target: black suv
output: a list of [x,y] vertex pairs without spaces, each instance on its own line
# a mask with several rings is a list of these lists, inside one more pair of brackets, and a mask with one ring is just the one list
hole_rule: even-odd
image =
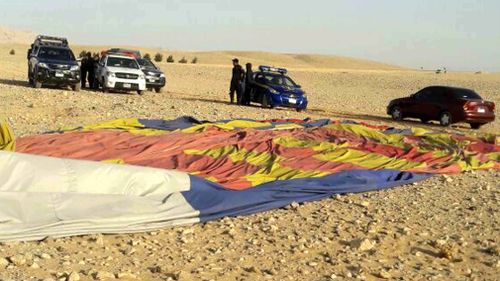
[[80,68],[71,49],[69,48],[67,39],[57,37],[38,35],[28,51],[27,57],[28,59],[28,75],[29,83],[36,88],[40,88],[44,85],[63,86],[70,86],[75,91],[80,90]]
[[146,88],[151,89],[149,90],[154,89],[157,93],[161,92],[162,88],[164,87],[166,83],[166,79],[164,74],[157,66],[153,64],[150,60],[142,58],[137,58],[137,60],[141,68],[141,69],[145,75],[146,81]]

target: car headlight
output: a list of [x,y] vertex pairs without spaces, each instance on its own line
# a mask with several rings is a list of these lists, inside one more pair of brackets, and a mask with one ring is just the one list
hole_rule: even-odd
[[145,79],[145,78],[144,74],[140,74],[139,77],[139,79]]
[[38,67],[47,68],[49,68],[47,64],[45,63],[41,63],[43,62],[39,63],[38,62]]
[[162,72],[160,75],[161,78],[165,78],[165,76]]
[[148,75],[153,76],[156,74],[153,72],[147,72]]
[[116,77],[115,74],[115,73],[108,71],[107,70],[106,75],[109,77]]
[[279,92],[272,88],[269,88],[269,92],[272,94],[279,94]]
[[79,70],[79,66],[78,65],[74,65],[70,67],[70,69],[71,71],[75,71]]

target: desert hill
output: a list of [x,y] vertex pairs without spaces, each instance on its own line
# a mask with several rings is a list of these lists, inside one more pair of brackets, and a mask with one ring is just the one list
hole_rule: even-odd
[[29,31],[24,31],[0,26],[0,44],[10,44],[14,43],[23,44],[28,44],[32,42],[34,37],[36,36],[33,32]]
[[[199,64],[222,65],[226,65],[230,66],[232,58],[236,57],[240,59],[240,63],[244,64],[249,61],[255,65],[265,65],[280,66],[292,68],[329,69],[349,69],[378,70],[391,70],[402,69],[401,67],[368,60],[337,56],[310,54],[292,54],[252,51],[192,51],[172,50],[155,48],[135,47],[126,46],[123,48],[138,49],[143,54],[149,53],[152,57],[157,53],[162,53],[164,62],[168,56],[172,55],[177,62],[184,57],[190,62],[196,56]],[[75,53],[79,53],[82,50],[88,50],[97,51],[108,48],[109,46],[100,47],[76,45],[72,47]]]
[[[402,69],[401,67],[373,61],[340,56],[309,54],[291,54],[251,51],[188,51],[153,48],[141,47],[119,46],[112,45],[104,46],[93,46],[74,44],[72,38],[67,38],[76,56],[83,50],[98,52],[104,49],[115,47],[120,47],[139,50],[144,54],[149,53],[152,57],[157,53],[163,54],[163,63],[169,55],[172,55],[177,62],[184,57],[190,62],[196,56],[199,64],[220,65],[226,65],[230,66],[232,58],[238,57],[242,63],[251,62],[255,65],[267,65],[294,68],[327,69],[347,69],[370,70],[395,70]],[[5,46],[0,47],[1,50],[14,48],[18,54],[24,54],[36,35],[34,32],[19,30],[0,26],[0,44]]]

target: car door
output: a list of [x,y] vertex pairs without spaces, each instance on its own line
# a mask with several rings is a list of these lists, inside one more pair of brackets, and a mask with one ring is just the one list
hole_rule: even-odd
[[431,91],[422,105],[422,110],[424,111],[426,119],[431,120],[438,120],[440,115],[443,110],[446,110],[447,105],[446,100],[446,89],[443,87],[433,87],[428,89]]
[[262,98],[262,94],[263,96],[265,93],[265,88],[262,86],[266,84],[266,80],[263,74],[262,73],[259,73],[255,74],[254,80],[256,83],[254,86],[254,91],[252,91],[253,95],[251,96],[251,100],[255,102],[261,102]]
[[423,120],[436,120],[438,119],[443,107],[444,89],[441,87],[428,87],[423,89],[414,96],[411,103],[411,106],[409,106],[409,112],[408,117],[417,118]]
[[430,95],[430,92],[428,88],[424,88],[410,97],[405,104],[403,110],[405,117],[416,118],[421,118],[422,116],[422,111],[425,106],[426,105],[424,105],[427,100],[429,95]]

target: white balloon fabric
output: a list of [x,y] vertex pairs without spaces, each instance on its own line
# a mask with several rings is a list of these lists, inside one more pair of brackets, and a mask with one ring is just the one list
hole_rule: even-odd
[[181,193],[190,189],[190,178],[188,174],[170,170],[78,160],[63,159],[0,151],[0,241],[25,240],[39,240],[49,236],[56,237],[97,233],[127,233],[145,231],[172,225],[186,224],[199,222],[199,211],[192,208]]

